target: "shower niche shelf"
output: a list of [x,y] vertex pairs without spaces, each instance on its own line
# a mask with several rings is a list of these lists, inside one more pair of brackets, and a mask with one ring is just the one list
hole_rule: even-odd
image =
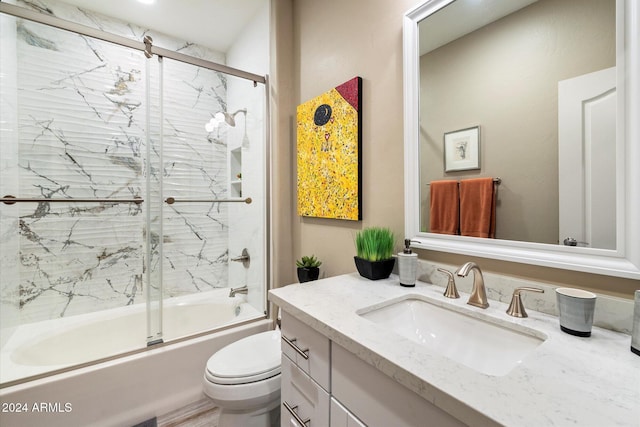
[[230,163],[229,167],[230,175],[229,179],[230,185],[230,195],[233,197],[242,197],[242,151],[241,146],[230,150]]

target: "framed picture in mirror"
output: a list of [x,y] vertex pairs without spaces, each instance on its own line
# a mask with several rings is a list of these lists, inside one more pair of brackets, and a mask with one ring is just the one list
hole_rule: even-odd
[[445,172],[472,170],[480,169],[480,128],[478,126],[468,128],[445,133],[444,136],[444,164]]

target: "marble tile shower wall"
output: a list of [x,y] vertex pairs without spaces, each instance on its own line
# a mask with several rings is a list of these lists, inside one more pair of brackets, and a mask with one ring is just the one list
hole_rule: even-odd
[[[145,203],[27,203],[0,206],[0,296],[3,328],[25,323],[145,302],[146,287],[164,283],[164,296],[174,296],[227,286],[228,238],[228,207],[224,204],[163,204],[160,196],[181,198],[226,197],[228,185],[226,136],[224,129],[215,134],[207,134],[203,126],[215,111],[226,110],[227,92],[225,75],[165,59],[162,72],[157,58],[147,60],[141,52],[23,20],[2,16],[2,76],[0,83],[3,99],[0,113],[9,126],[2,126],[0,172],[1,192],[21,197],[48,198],[145,198]],[[145,29],[55,2],[33,1],[16,4],[141,41]],[[223,54],[154,33],[154,43],[170,49],[217,62],[225,62]],[[162,86],[164,99],[159,99]]]

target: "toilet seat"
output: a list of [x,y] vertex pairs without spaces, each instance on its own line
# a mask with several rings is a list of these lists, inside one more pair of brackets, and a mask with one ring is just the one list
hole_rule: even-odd
[[280,330],[275,330],[252,335],[225,346],[208,359],[206,367],[205,378],[214,384],[229,385],[245,384],[264,380],[280,374],[281,366]]

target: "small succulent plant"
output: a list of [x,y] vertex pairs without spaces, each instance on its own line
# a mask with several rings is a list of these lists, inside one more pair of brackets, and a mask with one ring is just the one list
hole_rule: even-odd
[[305,268],[318,267],[323,263],[314,256],[316,255],[310,255],[312,256],[302,256],[301,260],[296,260],[296,266],[299,268]]

